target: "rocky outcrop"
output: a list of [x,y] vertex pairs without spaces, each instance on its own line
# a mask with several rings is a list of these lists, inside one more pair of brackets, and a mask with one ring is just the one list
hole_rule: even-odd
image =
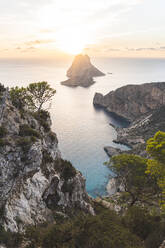
[[121,149],[112,147],[113,146],[107,146],[105,147],[104,148],[105,152],[107,153],[109,157],[111,157],[119,154],[122,153]]
[[165,239],[162,244],[161,244],[159,248],[165,248]]
[[87,87],[93,84],[94,82],[93,77],[95,77],[104,76],[105,74],[100,71],[95,67],[91,64],[90,59],[88,55],[81,55],[81,54],[76,56],[71,66],[67,72],[67,76],[69,79],[63,82],[61,82],[62,85],[71,86],[73,87],[78,86]]
[[0,121],[0,199],[0,224],[7,230],[14,232],[23,231],[27,225],[36,225],[47,221],[54,222],[54,214],[56,211],[61,212],[67,215],[71,212],[79,210],[89,213],[95,214],[90,204],[90,200],[85,189],[85,180],[81,174],[69,162],[62,160],[60,152],[58,148],[58,141],[56,135],[50,130],[51,121],[48,113],[44,111],[41,113],[31,113],[24,109],[20,110],[13,105],[7,91],[2,93],[0,107],[0,113],[2,113]]
[[161,106],[165,104],[165,83],[163,82],[161,83],[150,83],[139,85],[130,85],[124,86],[116,90],[111,92],[104,96],[102,94],[98,93],[95,94],[93,102],[95,106],[97,106],[105,108],[107,112],[113,113],[130,121],[130,122],[134,121],[143,116],[146,116],[146,114],[151,113],[155,110],[159,108]]
[[124,187],[120,184],[122,183],[118,181],[117,178],[111,178],[108,183],[107,186],[106,185],[108,195],[111,196],[117,193],[118,192],[124,191]]
[[156,132],[160,130],[161,131],[165,132],[165,105],[162,105],[162,106],[155,110],[152,114],[147,114],[144,118],[140,118],[135,121],[127,128],[116,128],[117,134],[117,138],[113,141],[116,143],[124,144],[129,146],[132,149],[129,151],[126,152],[128,153],[132,153],[137,154],[143,156],[147,156],[145,149],[146,145],[146,141],[150,138],[153,137]]

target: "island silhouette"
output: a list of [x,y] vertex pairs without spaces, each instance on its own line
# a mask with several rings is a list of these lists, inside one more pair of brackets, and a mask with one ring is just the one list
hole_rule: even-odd
[[75,56],[74,60],[70,68],[68,69],[67,74],[68,79],[60,83],[63,85],[74,87],[79,86],[85,87],[88,87],[95,83],[94,79],[92,78],[96,77],[105,76],[105,74],[99,70],[94,66],[92,64],[88,55],[84,55],[80,54],[76,56]]

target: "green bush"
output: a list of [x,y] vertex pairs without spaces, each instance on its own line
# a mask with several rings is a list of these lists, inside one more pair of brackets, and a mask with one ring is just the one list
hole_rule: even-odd
[[4,138],[7,134],[8,133],[6,128],[2,126],[0,126],[0,138]]
[[102,209],[99,215],[94,216],[82,214],[74,217],[71,219],[62,220],[62,224],[58,223],[58,225],[49,225],[46,227],[36,228],[32,228],[27,234],[28,238],[32,241],[33,247],[51,248],[55,247],[56,248],[144,248],[143,242],[139,238],[133,234],[126,228],[122,224],[119,217],[112,211]]
[[47,132],[51,131],[50,130],[50,126],[48,122],[49,118],[50,120],[50,115],[48,111],[43,110],[39,110],[41,111],[38,111],[34,113],[33,114],[34,118],[39,122],[42,127],[43,125],[44,130]]
[[21,147],[22,147],[23,151],[25,152],[29,151],[30,148],[33,143],[37,142],[37,138],[33,136],[29,137],[20,137],[16,139],[16,144]]
[[53,159],[51,155],[49,155],[51,154],[46,151],[48,150],[44,150],[43,153],[43,157],[42,161],[44,165],[47,163],[52,163],[53,161]]
[[123,216],[123,221],[126,227],[128,227],[132,233],[136,234],[138,236],[142,239],[145,240],[150,232],[155,228],[155,224],[154,220],[147,210],[136,206],[129,208],[124,217]]
[[10,89],[10,94],[11,100],[13,105],[20,110],[22,110],[25,106],[29,106],[27,104],[27,93],[26,89],[22,87],[23,88],[20,88],[17,86]]
[[3,227],[0,227],[0,244],[4,244],[8,247],[6,248],[12,248],[16,247],[15,248],[19,246],[21,244],[23,236],[21,234],[17,233],[13,233],[9,231],[5,231]]
[[130,230],[130,232],[136,235],[145,242],[145,247],[148,248],[157,248],[161,244],[164,239],[165,233],[165,223],[163,219],[160,216],[156,215],[151,215],[148,209],[147,209],[140,207],[134,206],[130,208],[129,208],[126,213],[125,215],[122,219],[124,226]]
[[50,131],[49,136],[50,137],[52,142],[56,142],[55,141],[57,142],[57,137],[55,133]]
[[11,144],[10,143],[8,139],[6,138],[0,138],[0,147],[6,146]]
[[22,136],[32,136],[37,138],[41,138],[41,137],[40,133],[36,130],[25,124],[23,125],[21,125],[20,128],[19,135]]
[[61,160],[62,164],[61,163],[62,167],[62,172],[61,176],[66,180],[67,180],[74,177],[76,174],[76,170],[70,162],[66,160]]
[[4,84],[3,86],[0,82],[0,93],[2,93],[6,90],[4,86]]
[[61,159],[56,159],[54,162],[54,167],[57,172],[61,174],[61,177],[65,179],[66,180],[67,180],[74,177],[76,174],[76,170],[70,162],[66,160],[64,160],[60,158]]

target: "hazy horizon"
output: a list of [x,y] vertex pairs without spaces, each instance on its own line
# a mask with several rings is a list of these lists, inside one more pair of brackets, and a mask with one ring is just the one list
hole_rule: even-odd
[[0,47],[1,54],[0,59],[10,58],[25,59],[43,59],[41,58],[51,59],[56,58],[65,60],[75,54],[86,53],[92,57],[134,57],[151,58],[156,57],[161,58],[165,58],[165,26],[164,28],[165,18],[164,13],[165,3],[161,0],[156,1],[152,0],[95,0],[88,1],[72,0],[68,1],[62,0],[40,0],[36,1],[28,0],[7,0],[0,3],[1,14],[0,21],[1,34]]

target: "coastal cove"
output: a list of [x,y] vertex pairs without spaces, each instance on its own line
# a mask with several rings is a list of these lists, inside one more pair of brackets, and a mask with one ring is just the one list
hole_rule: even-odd
[[[92,102],[95,92],[100,92],[104,94],[119,87],[127,84],[144,83],[154,81],[164,81],[165,77],[164,67],[165,65],[165,60],[161,59],[92,59],[93,64],[107,75],[105,77],[96,79],[96,83],[89,88],[71,88],[60,85],[61,81],[66,79],[65,74],[72,60],[62,63],[45,61],[41,62],[33,61],[0,61],[1,70],[0,73],[0,82],[6,86],[25,86],[32,82],[36,82],[45,80],[49,82],[57,91],[51,106],[52,128],[57,134],[59,142],[59,147],[62,153],[63,158],[71,161],[76,168],[82,172],[86,179],[86,187],[89,194],[94,197],[106,194],[106,186],[110,172],[109,169],[102,164],[109,159],[104,150],[104,146],[112,146],[121,148],[125,147],[112,143],[116,136],[116,132],[110,124],[122,126],[123,123],[117,122],[109,115],[100,109],[95,109]],[[108,72],[113,74],[108,74]]]

